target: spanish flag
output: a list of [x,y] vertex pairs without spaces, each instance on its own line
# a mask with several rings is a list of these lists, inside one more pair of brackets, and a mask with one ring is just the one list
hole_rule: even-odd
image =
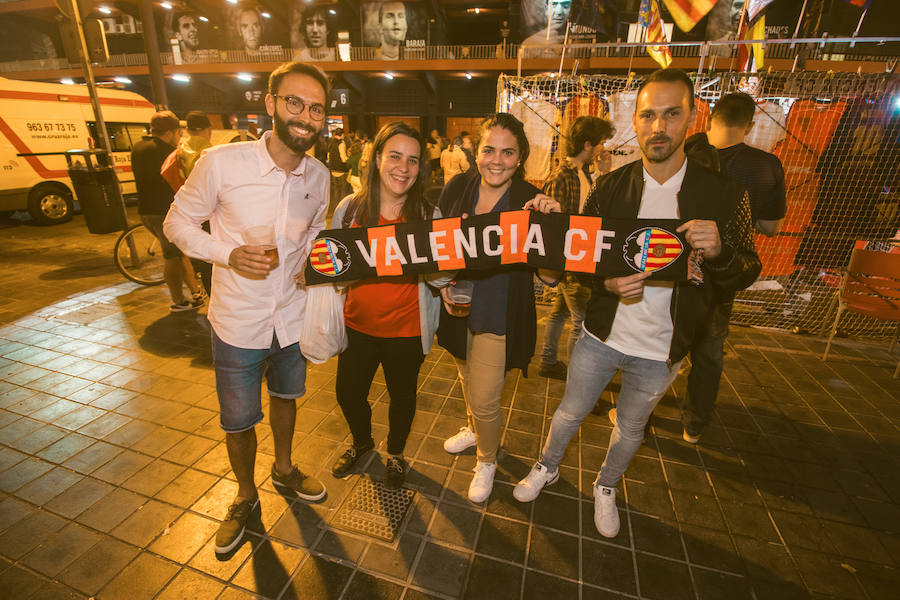
[[677,26],[683,31],[687,32],[694,28],[699,21],[713,8],[717,0],[663,0]]

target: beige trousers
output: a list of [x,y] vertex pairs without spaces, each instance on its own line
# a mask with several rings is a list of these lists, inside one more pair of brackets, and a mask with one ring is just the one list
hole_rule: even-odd
[[502,430],[502,423],[500,403],[505,377],[506,342],[505,337],[489,333],[474,333],[468,331],[466,360],[456,359],[460,379],[467,408],[468,424],[476,435],[478,461],[490,463],[496,462]]

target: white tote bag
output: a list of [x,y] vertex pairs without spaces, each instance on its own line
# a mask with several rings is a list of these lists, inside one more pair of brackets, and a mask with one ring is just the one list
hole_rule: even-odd
[[325,284],[307,287],[306,305],[299,344],[301,353],[311,362],[321,364],[343,351],[348,345],[344,318],[344,308],[345,294],[339,293],[333,285]]

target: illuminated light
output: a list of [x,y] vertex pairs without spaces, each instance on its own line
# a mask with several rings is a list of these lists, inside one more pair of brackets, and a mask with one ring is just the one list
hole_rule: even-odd
[[132,83],[132,81],[127,77],[119,76],[117,77],[113,77],[115,82],[127,85]]
[[199,16],[199,20],[203,22],[208,22],[208,18],[207,18],[204,16]]
[[105,6],[99,6],[97,10],[102,13],[108,15],[112,13],[111,9]]
[[262,12],[260,13],[262,17],[267,19],[271,18],[271,17],[270,13],[266,12]]
[[394,76],[392,73],[388,72],[387,71],[384,75],[385,78],[391,80],[395,79],[394,78]]
[[465,75],[468,80],[471,80],[473,77],[471,73],[467,72]]
[[897,97],[895,100],[895,106],[898,108],[900,108],[900,97]]
[[238,0],[227,0],[228,3],[234,5],[238,4]]
[[160,5],[163,8],[167,10],[171,10],[172,9],[172,5],[168,2],[161,2]]
[[253,76],[251,74],[247,73],[238,73],[236,76],[239,80],[249,82],[253,80]]
[[329,9],[329,13],[332,15],[336,15],[337,14],[336,10],[332,9]]
[[186,74],[173,74],[172,77],[173,80],[182,83],[189,83],[191,80],[190,76]]
[[60,80],[61,83],[67,85],[74,85],[75,83],[73,79],[69,78],[64,78]]
[[475,14],[480,14],[480,8],[475,8],[474,10]]

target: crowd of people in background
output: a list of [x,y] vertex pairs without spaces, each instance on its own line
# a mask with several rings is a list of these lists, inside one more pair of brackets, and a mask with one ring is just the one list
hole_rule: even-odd
[[[741,144],[753,120],[753,99],[739,93],[725,98],[712,111],[710,137],[685,139],[695,114],[693,82],[681,71],[663,68],[640,84],[632,125],[641,149],[641,159],[607,174],[604,143],[615,134],[608,120],[579,116],[569,131],[552,174],[541,190],[523,178],[530,145],[521,121],[506,112],[486,115],[475,132],[460,131],[449,141],[434,129],[426,136],[402,121],[386,124],[374,136],[337,129],[323,138],[329,83],[325,73],[308,63],[283,64],[270,75],[266,107],[275,127],[254,142],[208,147],[209,120],[201,114],[188,115],[189,136],[177,146],[181,124],[172,113],[158,113],[151,122],[151,135],[135,147],[133,160],[144,223],[163,243],[173,311],[194,309],[204,302],[185,255],[214,264],[208,313],[222,428],[238,489],[216,536],[216,552],[225,556],[240,544],[249,518],[260,511],[254,471],[257,447],[254,426],[263,419],[261,385],[266,378],[275,456],[270,478],[282,492],[314,503],[326,498],[327,484],[295,465],[292,456],[297,400],[305,393],[306,361],[298,348],[307,295],[302,273],[313,240],[331,215],[330,228],[364,227],[525,210],[622,218],[678,219],[691,251],[689,280],[672,283],[649,280],[647,271],[620,277],[582,276],[516,265],[422,276],[377,277],[353,282],[342,289],[348,345],[338,356],[335,397],[353,438],[330,468],[334,478],[350,477],[381,443],[373,435],[369,393],[377,368],[382,367],[389,399],[384,486],[402,488],[410,466],[403,454],[415,412],[419,370],[435,341],[454,358],[466,405],[467,424],[444,442],[445,451],[455,454],[474,447],[476,458],[467,498],[478,504],[491,498],[503,431],[501,396],[508,373],[517,368],[526,378],[537,347],[536,279],[560,291],[552,308],[540,354],[539,375],[567,381],[538,461],[513,492],[518,501],[530,502],[559,478],[559,462],[582,422],[613,377],[622,374],[607,455],[594,482],[595,524],[602,536],[617,537],[620,528],[615,489],[643,439],[646,423],[688,354],[695,356],[684,415],[684,441],[697,444],[715,402],[731,295],[756,280],[761,266],[753,244],[753,228],[772,236],[784,214],[784,181],[777,159]],[[567,319],[573,320],[565,363],[559,359],[559,339]],[[160,174],[167,157],[182,179],[169,186]],[[455,292],[465,287],[468,302],[459,305]],[[193,302],[183,296],[182,283],[193,293]],[[766,168],[746,170],[751,161]]]

